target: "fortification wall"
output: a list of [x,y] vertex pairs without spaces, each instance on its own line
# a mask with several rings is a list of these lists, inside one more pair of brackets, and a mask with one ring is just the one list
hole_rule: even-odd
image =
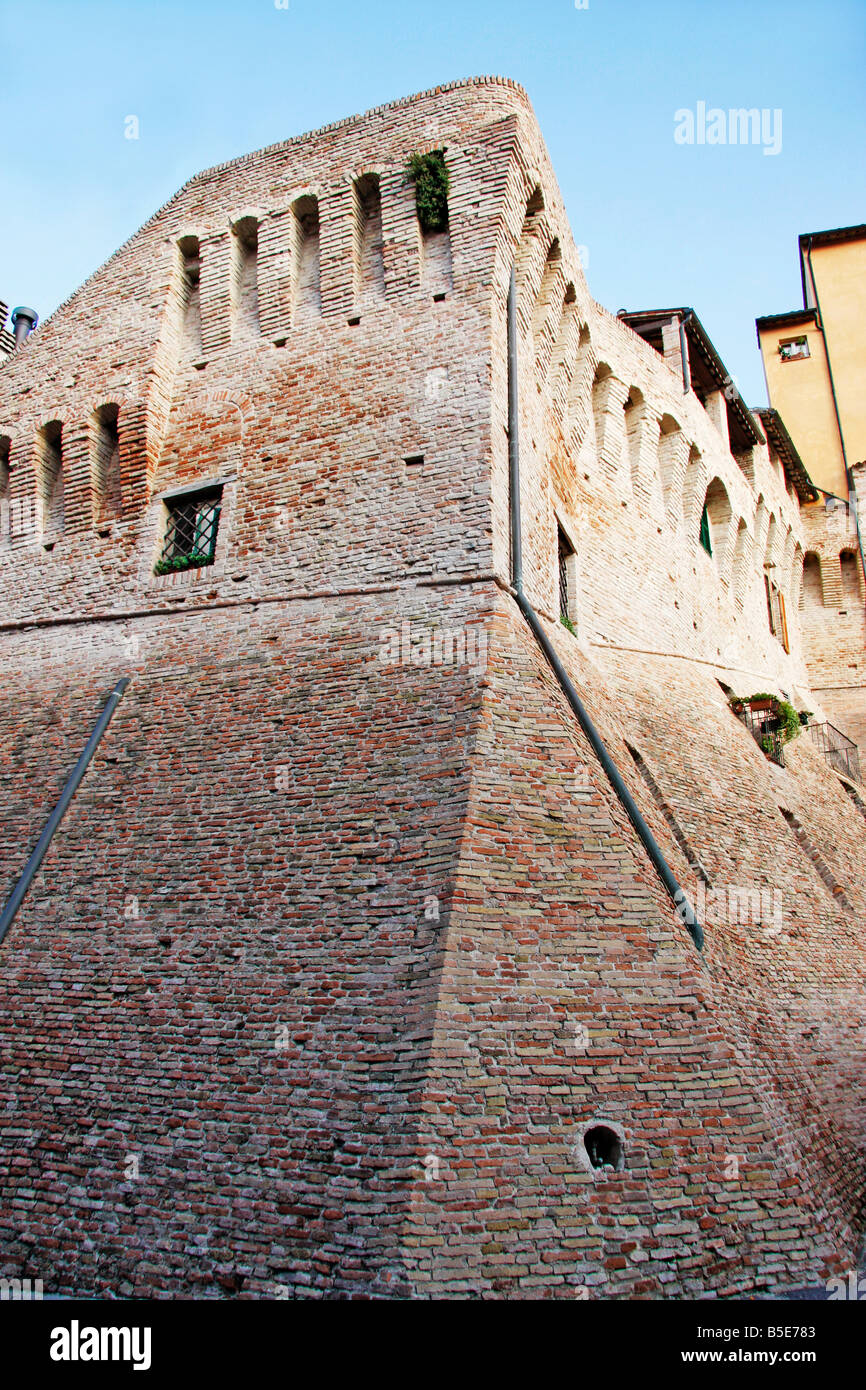
[[[503,182],[526,99],[512,83],[481,80],[410,100],[204,173],[191,181],[7,362],[0,373],[0,448],[9,470],[0,507],[0,622],[141,607],[164,609],[202,591],[219,599],[283,590],[286,584],[320,590],[376,582],[386,573],[443,574],[489,568],[488,304]],[[154,576],[166,521],[164,493],[187,483],[213,479],[226,485],[220,552],[208,574]],[[406,165],[412,152],[445,146],[451,183],[448,232],[426,237],[420,228]]]
[[[601,670],[551,625],[550,634],[672,866],[701,909],[708,946],[698,957],[512,600],[502,599],[492,642],[461,856],[447,934],[421,1133],[430,1181],[416,1186],[404,1256],[418,1288],[437,1294],[571,1297],[769,1294],[819,1279],[856,1258],[864,1173],[863,1096],[859,1064],[866,1010],[862,989],[862,871],[866,856],[866,823],[811,746],[801,741],[785,772],[771,768],[705,675],[665,658],[605,656]],[[844,881],[849,905],[841,907],[778,808],[792,809]],[[614,1129],[622,1141],[622,1169],[592,1169],[583,1138],[597,1124]],[[694,875],[669,822],[703,861],[706,883]],[[757,889],[762,901],[756,912],[732,902]],[[637,770],[626,741],[640,754],[655,791]]]
[[118,624],[76,628],[47,649],[38,632],[3,643],[16,680],[4,697],[0,728],[4,888],[19,871],[95,718],[98,698],[125,671],[131,684],[5,944],[0,968],[5,1094],[0,1130],[0,1269],[34,1268],[51,1293],[284,1297],[307,1290],[388,1292],[417,1148],[418,1104],[435,1010],[437,960],[464,820],[481,678],[478,667],[451,662],[436,673],[380,658],[383,636],[435,620],[461,629],[477,619],[478,597],[459,589],[449,594],[360,597],[139,619],[131,648]]
[[866,593],[853,508],[836,499],[828,499],[828,503],[805,509],[804,516],[806,550],[800,616],[805,651],[814,693],[827,718],[858,746],[861,765],[866,767]]
[[[123,673],[133,680],[0,956],[9,1105],[2,1119],[2,1266],[59,1292],[223,1295],[767,1293],[850,1265],[862,1230],[865,812],[804,738],[776,771],[729,709],[720,687],[785,690],[814,710],[797,616],[805,521],[770,450],[732,458],[721,413],[705,410],[656,352],[590,300],[546,153],[525,96],[507,82],[483,81],[441,90],[212,170],[193,181],[0,370],[0,437],[10,441],[10,530],[0,551],[0,641],[7,687],[0,715],[5,889],[12,886],[109,689]],[[519,281],[522,502],[527,588],[676,873],[708,917],[702,963],[519,617],[509,585],[505,301],[514,258]],[[214,564],[156,575],[172,495],[205,482],[223,488]],[[423,237],[404,167],[413,150],[443,147],[451,175],[448,242]],[[625,1166],[593,1169],[582,1138],[593,1120],[616,1127]],[[559,625],[557,524],[575,547],[568,579],[577,635]],[[769,630],[763,583],[774,571],[787,598],[790,652]],[[714,478],[711,558],[696,538],[703,498]],[[730,892],[750,894],[745,921]]]
[[[705,408],[692,391],[684,393],[681,375],[635,333],[591,300],[539,136],[521,149],[520,172],[511,182],[508,221],[520,284],[520,346],[522,507],[525,521],[524,571],[528,592],[541,611],[558,617],[557,528],[561,527],[574,552],[570,578],[572,618],[582,646],[609,645],[686,655],[709,664],[739,694],[770,686],[789,692],[799,704],[809,688],[798,618],[805,535],[798,501],[774,452],[766,444],[733,458],[723,410]],[[495,552],[499,568],[508,566],[507,440],[494,428]],[[769,629],[764,574],[770,574],[785,600],[790,653]],[[505,342],[506,256],[500,269],[495,324],[497,341]],[[494,360],[496,417],[506,419],[505,357]],[[698,543],[704,501],[709,503],[713,556]]]

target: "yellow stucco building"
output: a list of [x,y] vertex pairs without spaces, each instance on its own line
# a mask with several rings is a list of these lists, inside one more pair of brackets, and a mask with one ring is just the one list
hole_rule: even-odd
[[757,319],[757,327],[770,404],[781,414],[812,479],[822,491],[848,500],[850,488],[849,469],[866,458],[866,395],[863,384],[866,355],[866,224],[801,235],[799,241],[804,308]]

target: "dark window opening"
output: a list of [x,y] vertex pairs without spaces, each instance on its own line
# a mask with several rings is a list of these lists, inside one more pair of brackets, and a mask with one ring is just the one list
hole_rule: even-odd
[[424,464],[424,455],[415,455],[411,456],[407,456],[404,461],[406,465],[411,467],[420,466]]
[[558,526],[558,578],[560,621],[567,627],[572,628],[572,618],[570,600],[569,571],[569,564],[574,551],[562,529]]
[[823,606],[823,584],[820,558],[816,552],[808,552],[804,559],[802,586],[800,594],[800,607]]
[[193,359],[200,358],[202,353],[202,332],[200,290],[201,264],[199,239],[191,235],[182,237],[178,241],[181,268],[180,293],[183,326],[182,335],[184,357]]
[[860,568],[855,553],[851,551],[843,551],[840,556],[840,560],[842,591],[842,603],[849,609],[858,605],[860,597]]
[[354,186],[355,215],[353,259],[354,267],[354,296],[356,309],[370,308],[385,298],[384,252],[380,183],[378,175],[369,173],[356,180]]
[[258,223],[255,217],[249,216],[241,219],[232,226],[232,250],[231,311],[233,337],[251,337],[259,335],[258,274]]
[[295,317],[301,320],[321,315],[320,258],[320,229],[318,200],[314,195],[304,195],[293,204],[294,226],[294,307]]
[[93,523],[98,526],[103,526],[120,517],[122,510],[122,491],[120,465],[119,412],[117,404],[108,404],[97,409],[94,413],[91,446],[91,473],[93,493]]
[[64,527],[64,471],[62,425],[57,421],[52,421],[43,427],[39,435],[40,470],[41,474],[40,499],[42,514],[42,528],[45,533],[60,533]]
[[597,1169],[610,1168],[616,1171],[622,1171],[625,1167],[622,1145],[618,1135],[609,1127],[602,1125],[595,1125],[586,1131],[584,1138],[584,1145],[592,1166]]
[[712,548],[710,529],[709,515],[707,506],[705,505],[702,512],[700,524],[700,533],[699,537],[701,546],[711,558],[713,553]]
[[159,574],[198,568],[213,564],[221,509],[221,488],[208,490],[168,501],[168,519],[162,553],[155,572]]

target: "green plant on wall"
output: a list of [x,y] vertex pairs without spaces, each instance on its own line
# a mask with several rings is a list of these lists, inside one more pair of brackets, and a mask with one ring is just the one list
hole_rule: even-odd
[[175,557],[171,559],[162,559],[156,564],[154,574],[159,575],[202,567],[211,563],[211,557],[204,552],[194,551],[189,554]]
[[802,727],[798,713],[791,704],[785,701],[780,701],[778,707],[778,716],[782,723],[781,734],[784,742],[789,742],[798,736]]
[[571,619],[566,615],[561,615],[560,620],[561,624],[571,633],[576,636],[577,635],[576,630]]
[[439,149],[425,154],[416,153],[411,156],[408,166],[409,177],[414,181],[417,213],[422,230],[428,233],[446,231],[448,224],[448,198],[450,182],[443,150]]

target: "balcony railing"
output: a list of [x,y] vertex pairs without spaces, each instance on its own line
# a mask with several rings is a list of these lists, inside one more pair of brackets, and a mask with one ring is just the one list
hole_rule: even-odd
[[852,780],[860,782],[861,778],[858,749],[856,744],[829,722],[810,724],[809,729],[813,740],[823,753],[830,766]]
[[746,702],[741,710],[736,711],[737,715],[749,730],[766,756],[780,766],[785,767],[783,748],[784,741],[780,723],[773,709],[753,708]]

